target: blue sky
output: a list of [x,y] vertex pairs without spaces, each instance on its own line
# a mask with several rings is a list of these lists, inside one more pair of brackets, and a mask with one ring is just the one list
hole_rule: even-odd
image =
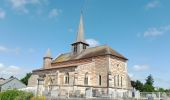
[[20,78],[27,72],[29,72],[34,69],[40,68],[42,65],[43,57],[47,49],[50,48],[52,52],[53,58],[62,53],[71,51],[71,44],[75,41],[77,29],[78,27],[81,9],[83,8],[84,23],[85,29],[85,35],[88,42],[93,46],[106,44],[110,46],[117,51],[125,56],[129,59],[128,64],[128,70],[129,74],[132,79],[137,79],[144,81],[146,77],[150,74],[152,74],[155,80],[155,86],[159,86],[167,88],[170,88],[170,78],[169,80],[170,72],[169,74],[170,67],[169,60],[170,54],[170,45],[169,47],[170,39],[170,1],[168,0],[0,0],[0,77],[9,77],[10,75],[14,75]]

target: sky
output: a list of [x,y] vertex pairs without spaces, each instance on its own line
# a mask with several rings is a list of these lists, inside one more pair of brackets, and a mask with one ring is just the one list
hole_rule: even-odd
[[84,27],[86,40],[91,46],[108,45],[129,59],[128,62],[128,73],[132,80],[140,80],[144,82],[147,76],[151,74],[155,80],[154,85],[158,87],[170,88],[170,72],[169,74],[170,66],[170,44],[169,46],[170,40],[170,0],[0,0],[0,77],[8,78],[13,75],[19,78],[24,77],[25,73],[30,72],[34,69],[42,68],[43,58],[47,49],[50,48],[52,52],[52,57],[56,58],[59,54],[71,51],[71,43],[75,42],[78,25],[79,23],[81,10],[83,9]]

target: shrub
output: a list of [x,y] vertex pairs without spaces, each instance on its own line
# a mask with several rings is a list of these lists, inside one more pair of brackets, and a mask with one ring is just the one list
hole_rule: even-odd
[[0,93],[0,100],[30,100],[31,97],[33,97],[33,94],[28,92],[21,91],[17,90],[7,90],[7,91]]
[[31,100],[45,100],[47,99],[43,96],[35,96],[37,97],[32,97]]

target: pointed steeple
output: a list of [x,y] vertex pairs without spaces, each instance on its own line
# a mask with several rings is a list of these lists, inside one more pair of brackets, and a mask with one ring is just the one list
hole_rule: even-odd
[[81,13],[80,21],[78,29],[77,34],[76,42],[72,44],[73,52],[73,54],[77,54],[82,52],[84,50],[90,45],[86,43],[84,37],[84,32],[83,19],[83,15],[81,11]]
[[83,20],[83,16],[81,12],[81,14],[80,21],[78,29],[76,42],[85,42],[84,37],[84,31]]
[[51,58],[51,50],[48,48],[46,53],[44,57],[48,57]]

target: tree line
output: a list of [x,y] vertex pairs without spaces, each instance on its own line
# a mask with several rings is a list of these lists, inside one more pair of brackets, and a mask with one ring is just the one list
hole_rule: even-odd
[[142,83],[142,82],[138,80],[134,81],[131,81],[131,84],[134,89],[135,87],[135,89],[140,91],[141,92],[170,92],[170,89],[159,88],[155,88],[154,85],[154,80],[152,75],[150,73],[149,77],[148,75],[145,81],[145,83]]

